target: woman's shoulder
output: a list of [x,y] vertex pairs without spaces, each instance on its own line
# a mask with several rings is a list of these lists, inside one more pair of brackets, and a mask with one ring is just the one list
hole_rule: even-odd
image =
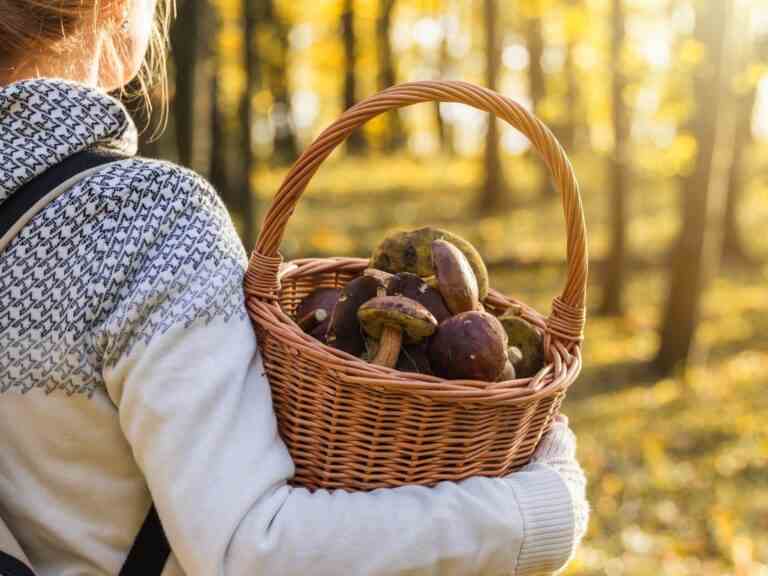
[[128,157],[110,163],[84,180],[80,194],[89,196],[96,201],[91,203],[93,215],[97,221],[113,226],[121,225],[132,228],[174,230],[185,237],[208,235],[207,241],[239,242],[230,215],[221,199],[213,187],[204,177],[189,169],[167,161],[135,157]]
[[89,237],[107,239],[111,252],[120,252],[122,262],[136,266],[136,258],[124,258],[126,254],[137,252],[149,257],[145,264],[154,267],[157,262],[175,261],[180,258],[199,267],[213,261],[228,262],[241,269],[245,264],[245,252],[229,213],[215,190],[205,178],[191,170],[169,162],[138,157],[130,157],[110,163],[88,177],[74,193],[70,206],[82,205],[81,215],[73,217],[73,224],[86,227]]
[[90,221],[89,238],[95,240],[100,272],[106,279],[102,284],[101,324],[112,344],[111,352],[129,350],[133,338],[146,339],[175,325],[221,318],[241,317],[244,313],[242,281],[246,263],[245,252],[227,210],[213,188],[203,177],[188,169],[169,162],[133,157],[111,163],[85,181],[82,193],[98,196],[98,206]]
[[156,202],[162,204],[183,199],[211,205],[216,208],[224,208],[214,188],[204,177],[192,170],[169,161],[148,158],[137,156],[132,156],[117,160],[96,173],[90,179],[92,183],[106,188],[105,192],[127,196],[141,196],[144,202]]

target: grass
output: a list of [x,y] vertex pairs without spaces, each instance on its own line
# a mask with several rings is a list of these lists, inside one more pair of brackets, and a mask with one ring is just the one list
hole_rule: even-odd
[[[634,253],[657,264],[632,275],[626,294],[629,312],[620,320],[590,316],[585,345],[585,370],[563,406],[579,438],[579,457],[587,473],[593,514],[588,537],[566,574],[583,576],[768,575],[768,400],[768,266],[725,270],[715,279],[705,297],[699,336],[707,352],[702,364],[672,379],[657,379],[645,369],[658,344],[657,331],[666,288],[663,256],[679,228],[674,178],[659,181],[639,178],[631,200],[630,244]],[[471,217],[472,192],[479,185],[479,162],[467,160],[383,158],[330,161],[321,168],[290,222],[283,245],[284,256],[367,255],[387,228],[432,223],[451,229],[473,242],[488,261],[544,262],[548,265],[492,268],[492,285],[546,312],[563,282],[563,266],[550,264],[564,259],[563,215],[556,199],[541,200],[536,197],[538,170],[521,158],[507,165],[507,178],[515,183],[513,209],[502,215],[479,219]],[[600,260],[609,245],[603,172],[589,158],[575,158],[576,170],[581,175],[593,257]],[[767,183],[756,177],[744,201],[743,225],[752,252],[768,262],[768,237],[760,232],[768,220]],[[269,172],[258,176],[264,206],[285,173]],[[599,277],[590,284],[590,308],[597,309],[600,293]]]

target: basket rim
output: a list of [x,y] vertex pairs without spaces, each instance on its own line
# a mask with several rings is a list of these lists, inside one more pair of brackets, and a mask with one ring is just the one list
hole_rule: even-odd
[[[277,338],[296,349],[298,355],[303,354],[327,365],[330,369],[344,374],[344,378],[337,378],[338,383],[374,388],[380,391],[422,396],[436,402],[526,404],[565,391],[575,381],[581,370],[581,347],[579,342],[565,342],[551,332],[544,316],[533,308],[522,302],[492,289],[486,299],[492,309],[519,306],[523,317],[530,321],[545,335],[545,348],[551,357],[534,377],[492,383],[476,380],[448,380],[434,376],[401,371],[368,363],[357,357],[329,346],[306,334],[282,308],[278,300],[266,301],[251,297],[246,301],[252,320],[272,338]],[[332,257],[328,258],[304,258],[290,261],[281,276],[282,282],[337,272],[360,273],[368,266],[368,259],[349,257]]]

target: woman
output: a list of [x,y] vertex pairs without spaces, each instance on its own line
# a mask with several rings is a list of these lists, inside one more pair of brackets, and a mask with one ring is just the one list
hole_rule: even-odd
[[[308,491],[287,486],[294,465],[277,433],[268,384],[241,294],[246,256],[224,207],[208,183],[189,171],[164,162],[129,157],[102,167],[45,207],[0,253],[0,519],[0,537],[13,535],[16,554],[25,554],[39,575],[117,574],[153,500],[173,551],[164,573],[197,575],[540,574],[556,571],[566,563],[585,530],[587,517],[583,475],[575,459],[575,441],[562,418],[545,437],[530,466],[504,479],[474,478],[431,488],[407,487],[370,493]],[[136,131],[124,109],[106,93],[126,85],[139,71],[150,41],[155,0],[0,0],[0,209],[24,185],[68,157],[88,148],[110,148],[129,155],[135,152]]]

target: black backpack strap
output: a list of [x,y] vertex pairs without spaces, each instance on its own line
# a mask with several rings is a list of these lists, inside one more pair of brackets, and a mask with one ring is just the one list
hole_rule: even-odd
[[124,564],[119,576],[159,576],[163,570],[171,551],[154,504],[150,509]]
[[[71,179],[93,168],[126,158],[127,157],[111,151],[99,150],[87,150],[75,154],[55,165],[17,190],[12,196],[3,203],[0,212],[0,239],[29,214],[53,191]],[[120,576],[160,576],[170,554],[170,547],[164,532],[156,508],[152,506],[120,572]],[[0,576],[34,576],[33,571],[19,560],[0,551]]]
[[73,177],[95,167],[122,159],[127,157],[111,151],[97,150],[86,150],[70,156],[61,162],[53,166],[18,189],[3,203],[0,212],[0,239],[39,202],[49,193]]
[[0,576],[35,576],[34,572],[25,564],[16,558],[4,552],[0,551]]

